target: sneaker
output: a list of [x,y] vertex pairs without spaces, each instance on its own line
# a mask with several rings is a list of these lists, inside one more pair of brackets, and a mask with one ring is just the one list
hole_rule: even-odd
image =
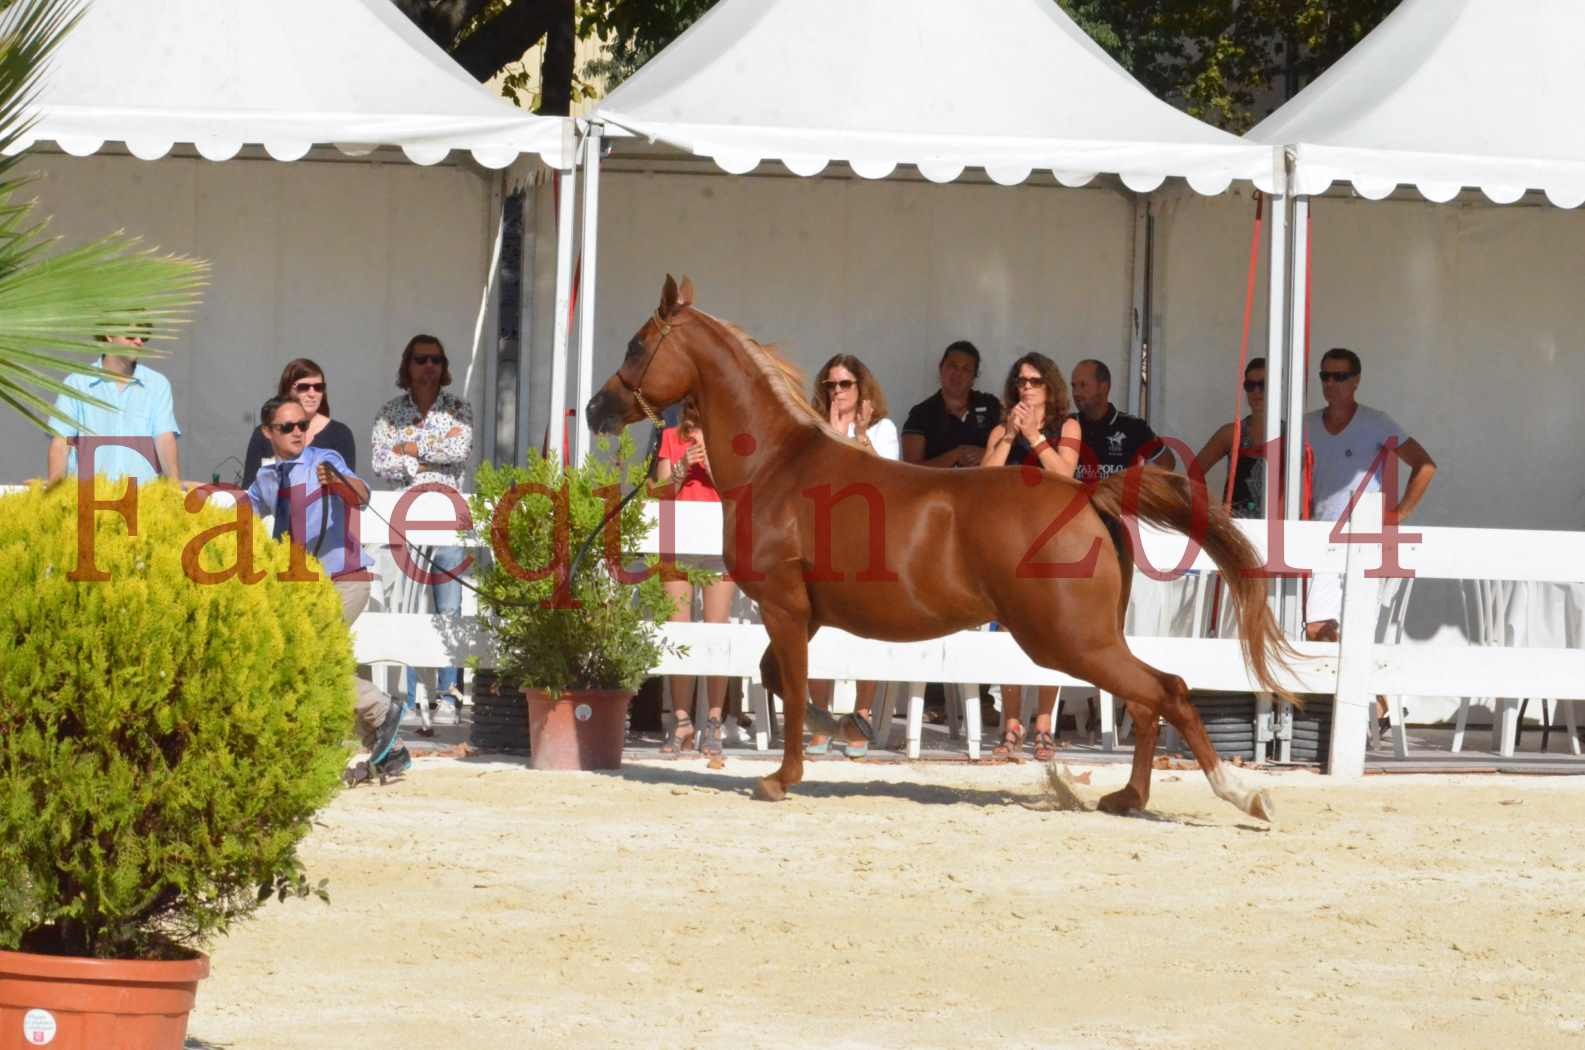
[[390,778],[398,776],[408,770],[412,765],[412,759],[411,754],[405,746],[399,744],[389,751],[382,762],[371,764],[373,770],[382,782]]

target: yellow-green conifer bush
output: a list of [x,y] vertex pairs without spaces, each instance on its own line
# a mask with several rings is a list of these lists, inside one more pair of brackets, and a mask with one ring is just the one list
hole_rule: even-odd
[[[236,521],[236,510],[209,506],[190,513],[185,496],[168,481],[138,487],[135,535],[123,515],[101,510],[93,515],[93,564],[109,581],[80,582],[77,483],[71,480],[47,492],[40,487],[0,498],[0,948],[103,957],[166,958],[203,942],[270,896],[311,893],[296,855],[313,815],[336,793],[352,729],[352,650],[337,594],[312,561],[317,583],[282,582],[289,553],[254,521],[249,532],[257,581],[198,582],[201,573],[223,575],[238,564],[239,532],[221,531],[200,547],[201,534]],[[126,484],[99,482],[97,500],[115,499]]]

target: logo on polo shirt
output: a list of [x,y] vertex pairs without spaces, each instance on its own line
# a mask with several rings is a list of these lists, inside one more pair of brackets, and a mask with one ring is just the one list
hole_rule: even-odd
[[1126,436],[1125,432],[1118,431],[1105,437],[1108,447],[1109,453],[1116,455],[1121,454]]

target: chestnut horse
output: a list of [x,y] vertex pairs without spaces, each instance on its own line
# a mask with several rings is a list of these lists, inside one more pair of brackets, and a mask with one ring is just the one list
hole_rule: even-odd
[[1124,700],[1135,725],[1136,742],[1130,783],[1101,800],[1101,809],[1118,814],[1146,807],[1160,716],[1182,733],[1216,794],[1254,817],[1270,820],[1272,808],[1267,792],[1252,790],[1216,755],[1182,679],[1144,664],[1127,647],[1121,626],[1134,564],[1122,510],[1158,526],[1192,534],[1213,557],[1236,603],[1245,658],[1264,689],[1291,699],[1272,671],[1293,653],[1270,613],[1254,549],[1220,509],[1192,499],[1189,480],[1152,467],[1136,468],[1090,487],[1027,466],[945,471],[881,459],[836,433],[809,405],[796,370],[738,329],[693,307],[692,283],[667,277],[658,309],[630,341],[624,362],[585,408],[591,430],[613,433],[691,395],[700,413],[713,477],[724,501],[724,563],[742,590],[757,602],[771,644],[762,664],[765,686],[785,701],[785,728],[782,766],[758,783],[757,796],[777,801],[802,780],[808,639],[824,624],[875,640],[918,641],[998,621],[1035,663],[1079,677]]

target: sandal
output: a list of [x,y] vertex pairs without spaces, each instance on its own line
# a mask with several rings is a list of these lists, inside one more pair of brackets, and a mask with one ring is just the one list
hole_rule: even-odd
[[[857,712],[844,716],[839,725],[840,730],[844,732],[843,744],[847,759],[858,760],[866,757],[870,745],[874,738],[874,728],[867,718]],[[850,727],[856,729],[863,735],[864,740],[857,742],[846,740],[845,733]]]
[[1009,759],[1013,757],[1015,753],[1021,750],[1025,736],[1025,729],[1010,718],[1001,741],[992,751],[992,758]]
[[719,718],[707,718],[702,736],[699,743],[699,750],[702,755],[713,758],[722,756],[723,750],[723,723]]
[[660,755],[678,756],[692,749],[697,732],[694,727],[691,718],[687,715],[680,715],[676,717],[670,734],[660,748]]
[[1034,747],[1034,757],[1036,761],[1044,763],[1052,761],[1056,757],[1058,742],[1050,732],[1040,731],[1035,734]]

